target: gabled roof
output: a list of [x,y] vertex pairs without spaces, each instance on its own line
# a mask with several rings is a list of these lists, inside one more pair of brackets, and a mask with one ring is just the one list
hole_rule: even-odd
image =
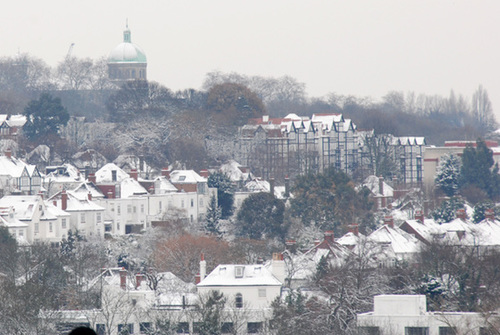
[[82,200],[86,198],[88,198],[89,192],[90,192],[92,199],[98,199],[103,198],[105,197],[101,190],[95,186],[92,182],[82,182],[82,183],[72,190],[72,194],[76,196],[78,198]]
[[57,182],[63,183],[72,182],[83,182],[84,178],[76,167],[70,164],[66,163],[59,166],[50,166],[46,167],[47,174],[46,177],[47,180]]
[[202,177],[197,173],[193,170],[175,170],[170,173],[170,182],[174,184],[195,184],[199,182],[207,182],[207,179]]
[[[104,211],[104,208],[96,204],[95,202],[88,200],[88,198],[80,199],[80,197],[76,195],[71,191],[67,191],[66,193],[68,197],[67,202],[67,206],[65,211],[70,212],[94,211]],[[61,201],[62,191],[47,199],[53,203],[55,201],[57,207],[62,208]]]
[[362,186],[363,186],[369,189],[371,193],[375,196],[393,197],[393,188],[388,184],[384,181],[383,184],[383,194],[380,194],[380,190],[379,186],[380,178],[374,175],[371,175],[366,178],[363,182]]
[[163,194],[168,193],[177,192],[178,190],[168,179],[167,177],[163,176],[159,176],[154,179],[154,182],[155,194]]
[[388,245],[386,246],[390,247],[395,254],[410,254],[418,252],[420,247],[420,241],[414,236],[408,233],[397,227],[392,227],[387,224],[385,224],[373,232],[368,236],[368,239],[379,244]]
[[129,177],[130,178],[123,179],[120,183],[120,198],[127,198],[140,195],[146,195],[149,193],[148,192],[138,181],[134,179]]
[[29,172],[30,171],[34,171],[34,166],[30,166],[20,159],[13,157],[10,158],[6,156],[0,156],[0,175],[5,175],[10,176],[14,178],[18,178],[22,175],[24,170],[29,167],[30,169],[25,171]]
[[[247,265],[241,265],[227,264],[225,265],[219,265],[204,279],[196,286],[201,287],[233,286],[281,286],[282,284],[263,264]],[[236,271],[241,271],[242,275],[238,276]]]
[[230,178],[231,181],[236,182],[242,180],[247,180],[251,177],[251,173],[249,172],[243,172],[242,169],[242,165],[237,162],[233,160],[231,160],[226,163],[222,165],[221,166],[219,170]]
[[112,163],[108,163],[102,167],[95,173],[96,179],[97,184],[115,183],[112,179],[112,171],[116,171],[116,182],[121,182],[123,179],[130,178],[129,174],[127,173],[116,165],[117,164]]

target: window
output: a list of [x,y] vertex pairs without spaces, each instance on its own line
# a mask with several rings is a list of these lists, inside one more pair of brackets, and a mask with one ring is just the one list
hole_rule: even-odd
[[137,209],[136,206],[133,206],[133,213],[136,213]]
[[107,334],[105,332],[105,324],[96,324],[96,333],[99,335],[103,335]]
[[456,335],[457,333],[456,328],[454,327],[439,327],[439,335]]
[[200,333],[201,333],[202,327],[202,323],[200,322],[193,322],[193,333],[197,334]]
[[80,217],[80,221],[81,223],[85,223],[86,222],[85,213],[81,213]]
[[61,222],[61,225],[63,229],[66,229],[66,220],[64,217]]
[[141,213],[144,213],[144,204],[141,204]]
[[185,322],[180,322],[182,323],[178,323],[177,326],[176,333],[181,334],[189,334],[189,323]]
[[37,222],[35,222],[34,231],[36,233],[40,232],[39,231],[39,223]]
[[118,327],[118,334],[121,335],[125,335],[132,334],[134,333],[134,329],[133,324],[119,324]]
[[235,278],[242,278],[244,274],[244,266],[235,266]]
[[258,333],[261,331],[262,327],[262,322],[248,322],[247,325],[247,333]]
[[117,214],[120,215],[121,213],[121,207],[119,204],[117,207]]
[[115,211],[114,207],[114,203],[110,203],[111,212],[114,212]]
[[229,323],[222,323],[221,328],[221,333],[224,334],[230,334],[234,333],[234,324],[231,322],[227,322]]
[[241,293],[237,293],[235,297],[235,307],[238,308],[242,308],[243,306],[243,300],[242,295]]
[[184,208],[184,200],[181,200],[181,208]]
[[147,322],[141,322],[143,323],[139,323],[140,331],[140,333],[150,334],[152,331],[152,327],[151,323]]
[[405,327],[405,335],[429,335],[429,328],[427,327]]
[[194,207],[194,201],[195,200],[191,199],[191,207]]
[[51,222],[49,222],[49,232],[51,232],[52,234],[53,230],[53,223]]
[[358,334],[361,335],[380,335],[380,331],[379,327],[358,327]]
[[127,213],[132,213],[132,205],[127,205]]
[[259,288],[258,291],[258,297],[261,298],[265,298],[266,296],[266,289],[264,288]]
[[193,223],[193,219],[194,219],[192,214],[191,216],[190,214],[190,222]]
[[96,223],[101,223],[101,213],[96,213]]

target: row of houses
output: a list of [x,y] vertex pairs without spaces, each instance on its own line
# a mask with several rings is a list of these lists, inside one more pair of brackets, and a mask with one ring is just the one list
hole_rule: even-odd
[[[314,114],[311,118],[294,114],[290,114],[282,118],[270,118],[266,115],[258,119],[252,119],[239,130],[238,153],[237,160],[251,169],[266,179],[273,178],[283,179],[285,177],[310,172],[321,172],[327,168],[332,167],[350,174],[360,170],[367,170],[369,175],[375,172],[371,156],[371,151],[367,139],[373,136],[373,131],[359,130],[352,120],[344,118],[342,114]],[[391,157],[397,164],[395,175],[402,183],[419,185],[423,180],[423,156],[426,143],[424,137],[396,137],[390,136],[390,153]]]

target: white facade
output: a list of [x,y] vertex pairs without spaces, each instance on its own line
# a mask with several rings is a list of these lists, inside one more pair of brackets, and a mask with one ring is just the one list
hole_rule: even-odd
[[496,314],[488,317],[489,313],[482,314],[478,313],[462,312],[428,312],[426,308],[426,297],[423,295],[380,295],[374,297],[374,311],[366,313],[358,314],[357,319],[359,334],[383,334],[428,335],[463,334],[471,334],[476,335],[483,334],[487,327],[487,323],[497,325],[500,320]]

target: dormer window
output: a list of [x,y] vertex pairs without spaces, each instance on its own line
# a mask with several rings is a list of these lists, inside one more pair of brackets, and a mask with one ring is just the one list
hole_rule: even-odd
[[243,278],[244,272],[244,266],[236,266],[235,269],[235,278]]
[[185,181],[186,177],[187,176],[179,176],[179,181]]

